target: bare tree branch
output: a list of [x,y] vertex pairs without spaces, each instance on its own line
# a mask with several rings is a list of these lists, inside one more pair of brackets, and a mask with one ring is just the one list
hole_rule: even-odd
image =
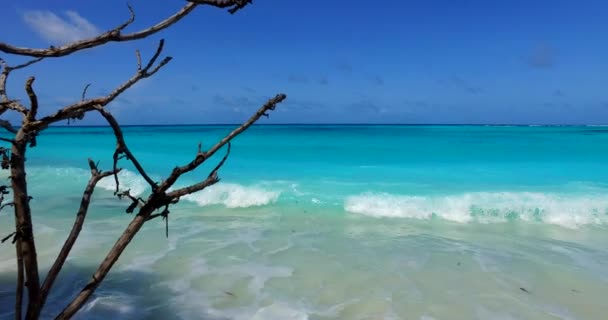
[[13,46],[5,43],[0,43],[0,51],[11,54],[38,57],[60,57],[68,55],[78,51],[103,45],[109,42],[118,42],[142,39],[160,31],[174,24],[190,13],[198,4],[188,3],[173,15],[155,25],[143,30],[127,34],[122,34],[123,29],[132,23],[135,18],[135,14],[129,5],[130,15],[129,20],[117,27],[100,35],[93,38],[78,41],[59,47],[53,47],[46,49],[37,49]]
[[1,205],[0,206],[0,211],[1,211],[6,207],[10,206],[14,206],[14,203],[12,202],[7,202],[9,203],[5,203]]
[[2,137],[0,137],[0,141],[3,141],[8,142],[12,144],[16,143],[15,142],[14,140]]
[[286,94],[279,94],[269,100],[248,120],[222,139],[206,152],[199,152],[193,161],[183,166],[174,168],[170,175],[159,187],[160,192],[165,192],[173,185],[182,174],[189,172],[195,169],[207,159],[209,158],[223,146],[238,135],[255,123],[260,117],[268,115],[267,112],[275,109],[277,104],[282,102],[286,98]]
[[133,239],[144,223],[149,220],[155,210],[176,202],[179,197],[186,194],[200,190],[219,181],[217,176],[217,172],[225,162],[230,152],[230,146],[225,156],[209,175],[207,179],[202,182],[186,188],[179,189],[168,194],[165,193],[182,174],[194,169],[220,149],[223,146],[227,144],[235,137],[249,127],[262,116],[267,115],[267,112],[275,109],[277,104],[281,102],[286,98],[286,94],[279,94],[263,105],[249,120],[226,136],[207,152],[203,154],[199,152],[191,163],[183,167],[179,167],[174,169],[170,177],[173,181],[168,183],[167,180],[152,193],[140,208],[138,213],[124,231],[98,268],[88,283],[84,288],[64,310],[58,315],[56,319],[69,319],[80,309],[93,293],[106,276],[132,239]]
[[[120,154],[125,154],[128,159],[133,163],[137,170],[148,183],[151,187],[153,191],[157,188],[157,183],[151,179],[139,162],[129,149],[124,139],[124,136],[121,129],[119,124],[113,116],[101,106],[97,106],[96,109],[107,121],[113,130],[117,141],[117,145],[114,154],[113,158],[114,162],[114,169],[116,173],[117,164]],[[115,173],[116,189],[115,193],[117,195],[119,186],[118,181],[116,174]]]
[[8,120],[0,119],[0,127],[1,127],[5,129],[9,132],[14,134],[17,133],[17,130],[13,128],[11,124]]
[[86,84],[81,95],[81,101],[84,101],[86,97],[86,92],[87,94],[88,89],[91,85],[91,83]]
[[35,121],[38,109],[38,101],[37,96],[32,86],[34,81],[35,81],[35,77],[29,77],[25,85],[25,89],[29,97],[30,101],[30,109],[28,113],[26,118],[28,122],[32,122]]
[[49,293],[71,250],[79,235],[85,220],[88,211],[89,205],[97,183],[102,179],[116,173],[113,171],[101,172],[96,165],[91,159],[88,160],[91,173],[91,177],[88,182],[82,196],[80,207],[76,215],[76,219],[68,237],[64,243],[62,248],[51,268],[48,273],[45,280],[42,285],[40,295],[41,295],[40,308],[44,306]]
[[202,4],[212,5],[221,8],[226,8],[231,7],[228,11],[229,13],[234,14],[239,10],[245,7],[247,4],[252,3],[252,0],[236,0],[238,1],[230,0],[219,0],[221,1],[215,0],[186,0],[193,3]]
[[135,20],[135,13],[129,4],[130,17],[127,21],[113,29],[93,38],[78,41],[59,47],[53,47],[46,49],[37,49],[13,46],[5,43],[0,43],[0,51],[11,54],[38,57],[60,57],[68,55],[78,51],[103,45],[109,42],[118,42],[135,40],[144,38],[149,36],[168,27],[177,22],[190,13],[197,5],[190,3],[180,9],[177,13],[149,28],[136,32],[122,35],[122,31]]
[[[104,45],[110,42],[123,42],[146,38],[169,27],[182,19],[200,5],[204,5],[225,8],[232,14],[248,5],[252,0],[185,0],[189,2],[173,15],[147,28],[130,33],[124,32],[135,20],[135,12],[129,5],[130,18],[120,25],[95,37],[60,46],[43,49],[19,47],[0,42],[0,51],[10,54],[34,57],[36,58],[12,68],[0,59],[2,70],[0,74],[0,115],[9,109],[23,114],[23,123],[19,128],[13,128],[10,122],[0,119],[0,126],[15,135],[12,139],[0,137],[0,140],[12,143],[10,150],[0,147],[1,167],[10,170],[13,199],[11,203],[2,203],[6,189],[0,189],[0,210],[9,205],[15,205],[15,231],[11,237],[16,246],[18,269],[15,312],[19,319],[22,315],[24,287],[27,287],[27,311],[24,316],[28,319],[38,318],[56,280],[82,229],[95,187],[102,178],[113,175],[116,182],[115,194],[120,198],[128,198],[131,202],[126,212],[138,212],[101,263],[89,282],[74,299],[56,318],[63,319],[71,318],[90,297],[146,221],[159,217],[165,218],[165,232],[168,237],[168,224],[169,206],[178,202],[182,196],[199,191],[219,181],[218,172],[226,162],[231,150],[231,140],[255,123],[260,117],[265,116],[287,97],[282,93],[266,102],[249,120],[234,130],[206,151],[199,149],[193,160],[184,166],[175,168],[166,180],[159,185],[146,172],[127,146],[122,130],[114,117],[104,108],[140,80],[152,76],[171,61],[171,57],[160,58],[164,47],[164,40],[160,41],[156,50],[147,63],[142,63],[141,53],[136,50],[137,72],[107,95],[90,99],[86,97],[90,84],[84,86],[80,101],[67,106],[48,116],[37,119],[39,104],[33,85],[35,78],[31,77],[26,81],[25,89],[29,99],[29,108],[19,100],[9,99],[6,89],[6,84],[11,71],[27,67],[47,57],[63,57],[79,51]],[[81,119],[86,113],[97,110],[112,128],[117,141],[112,171],[101,172],[90,159],[91,177],[83,193],[74,224],[44,282],[40,285],[38,265],[27,184],[25,165],[27,144],[34,147],[36,136],[52,124],[62,120]],[[123,157],[127,158],[151,187],[152,191],[146,200],[131,195],[129,190],[119,192],[118,161]],[[226,154],[203,181],[177,190],[168,191],[184,173],[194,170],[227,144]]]
[[208,5],[220,8],[230,8],[228,11],[232,14],[245,7],[252,0],[187,0],[190,2],[175,13],[175,14],[151,27],[135,32],[126,34],[122,34],[123,30],[135,20],[135,13],[129,5],[130,15],[130,19],[113,29],[93,38],[78,41],[59,47],[51,47],[47,49],[38,49],[14,46],[6,43],[0,43],[0,51],[10,54],[37,57],[60,57],[68,55],[78,51],[103,45],[109,42],[119,42],[130,41],[145,38],[158,32],[170,26],[179,21],[195,9],[199,5]]
[[205,180],[196,184],[179,189],[173,191],[168,193],[167,196],[173,199],[178,199],[185,195],[194,193],[202,190],[218,182],[219,182],[218,171],[223,166],[227,159],[230,153],[231,149],[231,144],[229,141],[228,144],[227,151],[225,155],[215,168],[213,169]]
[[24,63],[13,67],[9,67],[10,71],[16,70],[20,69],[25,68],[40,61],[44,59],[44,57],[40,57],[33,59]]
[[20,112],[25,115],[27,113],[27,109],[20,104],[17,100],[9,100],[6,89],[6,85],[8,77],[11,71],[21,69],[29,66],[42,60],[44,58],[37,58],[16,66],[12,67],[7,64],[4,60],[0,58],[0,66],[2,67],[2,71],[0,74],[0,115],[7,109],[14,110]]
[[51,124],[59,121],[71,119],[82,119],[85,113],[93,110],[99,106],[103,107],[115,100],[118,96],[142,79],[150,77],[169,62],[173,58],[169,57],[165,57],[156,67],[152,68],[162,51],[164,46],[164,39],[161,39],[155,53],[146,67],[142,69],[138,69],[136,73],[129,79],[106,96],[93,99],[84,100],[65,107],[53,114],[40,119],[37,121],[30,123],[33,130],[43,130]]
[[20,104],[18,100],[8,100],[10,101],[0,102],[0,115],[4,113],[7,110],[13,110],[18,112],[24,115],[25,116],[28,112],[27,108]]

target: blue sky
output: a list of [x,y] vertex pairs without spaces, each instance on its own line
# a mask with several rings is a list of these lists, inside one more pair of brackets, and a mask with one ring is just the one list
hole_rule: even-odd
[[[78,99],[85,84],[91,82],[90,96],[104,94],[132,75],[135,68],[134,50],[139,48],[145,57],[151,56],[160,37],[167,40],[165,53],[174,57],[173,61],[155,77],[143,81],[112,105],[111,109],[123,124],[216,123],[235,123],[243,120],[269,97],[279,92],[287,93],[288,99],[265,123],[482,123],[607,124],[608,117],[608,1],[421,1],[388,0],[382,1],[320,1],[256,0],[253,4],[233,16],[217,8],[202,7],[173,27],[151,38],[132,43],[113,44],[79,53],[67,58],[47,60],[13,75],[9,88],[14,96],[23,98],[23,80],[30,75],[37,75],[37,86],[44,114]],[[24,46],[45,47],[110,29],[129,17],[124,1],[10,0],[3,4],[3,17],[0,21],[0,41]],[[137,18],[130,31],[147,26],[175,12],[185,2],[132,0]],[[89,117],[80,124],[98,124],[99,118]],[[20,63],[20,58],[3,55],[12,64]]]

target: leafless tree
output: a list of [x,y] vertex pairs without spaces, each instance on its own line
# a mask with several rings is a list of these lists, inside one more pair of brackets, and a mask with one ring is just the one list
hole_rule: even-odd
[[[218,172],[230,154],[230,141],[272,110],[287,97],[282,93],[269,100],[249,119],[207,150],[202,150],[200,144],[197,152],[189,163],[175,167],[161,182],[153,180],[128,147],[119,124],[110,112],[105,108],[124,92],[141,80],[152,76],[171,61],[171,57],[160,58],[163,51],[164,40],[160,40],[156,51],[147,62],[143,64],[140,52],[136,51],[137,68],[134,75],[107,95],[93,98],[86,98],[87,84],[84,88],[81,99],[77,102],[63,107],[52,114],[38,117],[38,98],[34,89],[35,77],[29,77],[25,83],[25,90],[29,98],[29,104],[9,97],[6,84],[11,73],[47,59],[62,57],[87,49],[102,46],[111,42],[124,42],[142,39],[157,33],[173,25],[198,8],[204,6],[227,8],[232,15],[249,4],[251,0],[188,0],[186,4],[173,15],[158,23],[145,29],[133,32],[126,32],[127,27],[135,21],[134,10],[129,6],[130,18],[120,25],[95,37],[60,46],[41,49],[19,47],[0,42],[0,49],[4,54],[31,57],[31,61],[12,67],[4,60],[0,60],[2,71],[0,75],[0,116],[10,111],[20,114],[22,119],[19,127],[13,127],[7,119],[0,119],[0,126],[10,133],[0,138],[8,147],[0,147],[1,168],[10,171],[10,185],[0,186],[0,210],[10,207],[14,208],[15,230],[1,241],[14,243],[16,249],[17,273],[15,319],[35,319],[39,317],[55,281],[82,229],[96,184],[103,178],[112,176],[116,183],[115,196],[131,201],[126,211],[135,215],[87,283],[71,302],[57,315],[57,319],[71,318],[86,302],[98,287],[134,237],[145,223],[159,217],[167,220],[170,206],[178,202],[181,197],[204,189],[218,182]],[[59,122],[81,119],[89,112],[98,112],[111,127],[116,138],[116,148],[113,154],[113,167],[108,171],[101,171],[93,160],[88,160],[91,176],[83,193],[73,226],[58,255],[43,281],[40,277],[36,249],[26,174],[26,150],[36,146],[36,137],[50,126]],[[120,158],[132,162],[137,171],[150,186],[150,193],[145,199],[131,195],[128,190],[121,190],[118,175]],[[226,154],[203,181],[181,188],[172,188],[182,175],[196,169],[225,146]],[[9,193],[12,193],[12,201],[7,200]],[[27,290],[27,302],[22,298]]]

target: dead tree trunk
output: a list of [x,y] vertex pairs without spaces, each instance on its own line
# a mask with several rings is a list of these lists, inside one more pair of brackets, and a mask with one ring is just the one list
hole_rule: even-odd
[[[26,134],[22,127],[15,137],[11,152],[11,183],[13,194],[13,200],[15,216],[16,234],[14,235],[17,254],[18,270],[24,269],[25,281],[24,283],[28,293],[28,304],[26,316],[27,320],[36,318],[38,314],[40,293],[40,282],[39,278],[37,257],[30,206],[29,204],[30,198],[28,194],[27,187],[25,163],[26,141]],[[20,301],[22,293],[18,289],[17,296],[17,300]]]

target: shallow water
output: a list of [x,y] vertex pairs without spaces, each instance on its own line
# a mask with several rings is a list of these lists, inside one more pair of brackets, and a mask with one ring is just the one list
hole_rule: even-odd
[[[171,210],[168,239],[163,221],[153,221],[144,227],[96,294],[78,316],[83,319],[193,319],[602,319],[608,310],[603,298],[608,289],[608,234],[608,170],[604,167],[608,154],[608,127],[350,126],[257,126],[235,141],[220,184],[185,199]],[[109,169],[114,142],[107,128],[53,128],[39,138],[39,146],[27,157],[41,269],[48,269],[72,223],[87,178],[86,157],[101,161],[100,167]],[[101,181],[81,236],[49,302],[45,315],[50,318],[82,287],[132,217],[124,213],[127,204],[112,197],[112,179]],[[207,146],[231,128],[221,126],[190,126],[182,127],[128,127],[125,133],[131,148],[156,179],[193,156],[199,139]],[[14,247],[0,245],[0,318],[11,318],[15,268]],[[146,183],[127,169],[121,175],[122,186],[145,195]],[[6,212],[0,213],[0,234],[9,234],[13,218]],[[207,177],[205,169],[188,176],[183,184]]]

